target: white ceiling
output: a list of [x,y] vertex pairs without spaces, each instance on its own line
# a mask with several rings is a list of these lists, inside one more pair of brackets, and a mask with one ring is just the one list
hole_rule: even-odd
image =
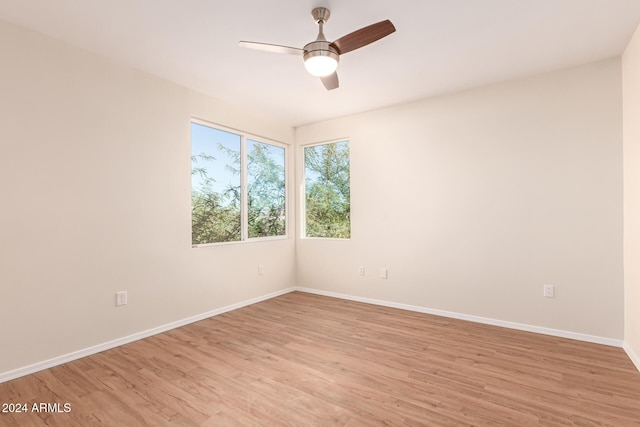
[[[27,27],[87,50],[98,53],[210,95],[270,116],[295,126],[494,82],[512,79],[620,55],[640,21],[640,0],[249,0],[0,0],[0,19]],[[395,33],[375,43],[341,57],[339,66],[340,88],[328,93],[319,80],[307,74],[300,57],[238,48],[239,39],[300,47],[316,38],[317,28],[309,11],[318,5],[331,9],[331,16],[325,27],[326,38],[334,40],[361,27],[389,18],[398,29]]]

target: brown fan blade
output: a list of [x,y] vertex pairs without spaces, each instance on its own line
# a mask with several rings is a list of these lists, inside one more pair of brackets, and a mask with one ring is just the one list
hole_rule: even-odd
[[332,43],[331,44],[341,55],[367,45],[380,39],[396,31],[395,27],[388,19],[368,26],[355,31],[340,38]]
[[322,77],[321,76],[321,80],[327,90],[331,90],[335,89],[339,87],[339,82],[338,77],[336,72],[335,72],[328,76]]
[[301,55],[305,52],[302,49],[291,47],[272,44],[255,42],[244,41],[240,41],[238,46],[242,47],[265,51],[276,53],[281,53],[295,55]]

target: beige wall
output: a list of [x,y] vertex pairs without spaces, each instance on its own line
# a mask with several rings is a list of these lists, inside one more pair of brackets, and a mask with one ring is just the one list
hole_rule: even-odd
[[640,26],[627,48],[622,58],[623,74],[623,109],[624,159],[624,256],[625,308],[625,332],[624,336],[625,348],[634,361],[636,365],[640,370]]
[[[618,340],[623,338],[621,61],[613,59],[571,69],[297,128],[296,145],[349,137],[351,142],[352,239],[347,241],[299,240],[297,244],[297,285],[323,291],[433,309]],[[556,285],[556,299],[543,298],[544,284]],[[381,266],[390,269],[387,281],[377,277]],[[365,277],[358,276],[358,266],[365,266]]]
[[[294,232],[288,240],[192,249],[190,238],[190,162],[189,119],[196,116],[289,144],[293,143],[293,128],[197,94],[186,89],[54,41],[43,36],[0,22],[0,317],[0,374],[196,315],[294,286]],[[129,305],[115,308],[115,291],[128,290]],[[257,277],[257,265],[263,263],[265,275]]]

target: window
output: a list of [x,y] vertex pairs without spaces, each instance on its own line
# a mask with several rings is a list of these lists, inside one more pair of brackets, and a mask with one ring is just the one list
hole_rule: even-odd
[[286,210],[285,179],[285,152],[284,148],[261,142],[248,140],[247,145],[247,172],[248,222],[248,238],[286,235],[285,214]]
[[286,183],[285,175],[286,149],[283,145],[254,138],[242,133],[226,130],[199,122],[192,121],[191,126],[192,198],[192,246],[224,242],[234,242],[258,238],[271,238],[279,236],[286,236]]
[[348,140],[304,147],[304,183],[305,187],[304,212],[304,236],[309,237],[334,238],[350,238],[350,169],[349,146]]

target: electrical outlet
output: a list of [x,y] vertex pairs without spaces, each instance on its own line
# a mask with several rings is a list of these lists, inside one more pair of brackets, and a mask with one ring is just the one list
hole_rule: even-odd
[[365,274],[365,268],[362,266],[360,266],[358,270],[358,272],[360,276],[364,276]]
[[116,293],[116,306],[120,306],[125,305],[129,302],[128,301],[127,291],[121,291]]
[[263,265],[258,265],[258,275],[262,276],[264,273],[264,269]]
[[555,289],[554,285],[544,285],[543,291],[544,297],[550,298],[554,298],[555,296]]
[[387,268],[380,268],[380,270],[379,274],[381,279],[387,279],[388,277],[388,272]]

